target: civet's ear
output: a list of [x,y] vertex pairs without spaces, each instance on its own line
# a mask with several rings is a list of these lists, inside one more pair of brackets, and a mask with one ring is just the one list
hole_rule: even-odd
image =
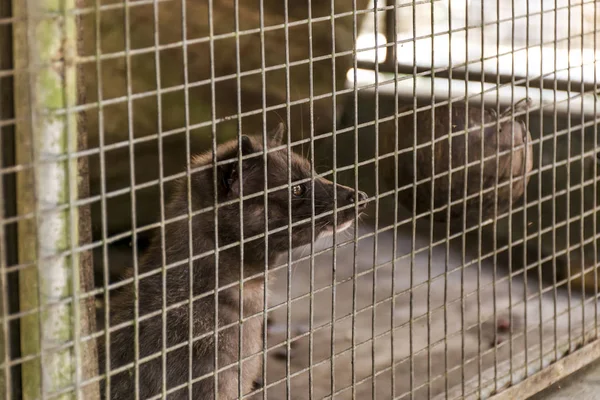
[[533,105],[532,99],[528,97],[522,99],[518,101],[513,105],[508,107],[501,113],[500,117],[505,117],[510,115],[514,113],[523,112],[524,112],[530,107]]
[[236,194],[239,192],[239,175],[237,158],[251,154],[255,152],[254,146],[250,138],[246,135],[242,135],[240,139],[241,151],[241,155],[238,150],[236,153],[236,159],[234,162],[223,165],[220,169],[221,178],[224,188]]
[[241,146],[242,156],[245,156],[253,153],[254,151],[254,147],[252,142],[250,138],[246,135],[242,135],[241,138]]
[[272,147],[276,147],[281,145],[283,141],[283,137],[285,132],[285,128],[283,123],[281,121],[273,130],[268,133],[269,142],[269,146]]

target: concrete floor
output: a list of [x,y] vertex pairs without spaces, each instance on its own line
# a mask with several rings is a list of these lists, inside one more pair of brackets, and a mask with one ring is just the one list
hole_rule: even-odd
[[[575,338],[582,313],[575,293],[569,300],[566,291],[559,291],[555,300],[551,294],[536,297],[537,283],[524,284],[519,276],[512,278],[512,288],[507,285],[505,272],[498,268],[496,286],[490,286],[494,269],[490,262],[482,262],[481,268],[455,269],[463,262],[453,246],[447,257],[445,246],[436,246],[432,251],[430,264],[428,251],[415,253],[414,269],[409,260],[398,260],[395,274],[387,264],[392,253],[392,231],[378,234],[378,249],[374,254],[373,237],[360,240],[355,254],[353,246],[338,249],[335,303],[336,328],[334,333],[326,323],[331,320],[332,294],[329,286],[333,278],[331,268],[333,257],[329,252],[315,257],[314,264],[314,316],[313,355],[309,358],[308,338],[292,339],[294,344],[288,366],[295,375],[290,381],[292,400],[308,399],[308,375],[304,370],[313,364],[312,388],[317,399],[330,394],[331,374],[335,370],[336,399],[355,398],[374,398],[372,390],[376,390],[377,398],[391,398],[391,375],[385,370],[392,360],[396,359],[395,395],[408,395],[413,383],[415,387],[426,384],[430,373],[431,383],[413,392],[415,399],[435,397],[449,390],[450,398],[457,398],[452,388],[460,387],[463,370],[458,368],[465,358],[464,376],[467,390],[476,389],[472,386],[479,362],[484,373],[483,382],[488,380],[487,374],[497,359],[498,377],[502,375],[504,361],[510,360],[509,337],[494,328],[494,306],[497,311],[498,322],[512,320],[514,364],[523,363],[521,356],[527,350],[530,362],[538,355],[537,338],[543,336],[546,350],[554,339],[555,329],[552,320],[556,318],[556,338],[560,343],[566,336],[570,325]],[[306,327],[309,298],[311,274],[308,260],[293,266],[291,285],[291,327]],[[286,329],[275,329],[269,336],[272,357],[268,357],[268,398],[285,398],[286,382],[275,383],[286,377],[286,353],[279,354]],[[561,392],[561,397],[537,397],[555,399],[600,399],[600,365],[594,378],[597,384],[561,384],[574,392]],[[285,269],[273,280],[271,298],[272,306],[285,304],[287,296]],[[409,233],[400,227],[397,232],[397,256],[410,253]],[[395,352],[390,353],[390,311],[393,307],[397,334]],[[274,311],[271,316],[275,326],[285,326],[287,306]],[[413,317],[413,350],[408,345],[408,327],[404,326],[409,316]],[[411,269],[414,282],[412,303],[403,292],[410,281]],[[392,289],[392,280],[398,293],[395,306],[386,301]],[[463,306],[455,301],[461,294],[461,286],[465,294],[479,293],[479,296],[469,296]],[[332,336],[337,360],[334,367],[329,362]],[[414,362],[414,380],[411,384],[408,362],[401,362],[412,358]],[[592,303],[585,306],[586,321],[594,315]],[[416,248],[421,248],[428,240],[417,233]],[[355,353],[348,353],[354,333],[358,345]],[[461,317],[469,328],[463,334],[459,332]],[[359,234],[365,236],[373,227],[363,225]],[[421,318],[429,308],[432,310],[429,323]],[[357,381],[356,393],[350,390],[352,376]],[[427,281],[431,273],[431,292],[428,285],[418,285]],[[370,378],[374,369],[378,376],[374,383]],[[374,259],[378,267],[376,275],[372,274]],[[523,341],[523,332],[528,332],[527,346]],[[587,398],[579,392],[587,388]],[[352,269],[356,253],[356,272]],[[356,321],[349,318],[355,310]],[[373,315],[373,300],[377,304]],[[527,291],[527,302],[522,298]],[[544,320],[540,331],[539,320]],[[356,286],[352,284],[357,273]]]
[[[292,347],[288,366],[295,375],[290,381],[292,400],[305,400],[309,392],[309,374],[303,370],[313,364],[312,387],[316,398],[326,397],[330,393],[331,371],[335,371],[337,400],[352,398],[351,383],[353,376],[357,382],[355,398],[372,399],[373,384],[369,377],[375,368],[378,375],[376,382],[377,399],[391,398],[391,374],[383,372],[392,360],[414,359],[414,386],[420,386],[428,379],[428,360],[432,359],[430,394],[425,386],[414,392],[415,399],[443,396],[444,390],[460,386],[461,376],[459,366],[464,358],[469,360],[464,371],[467,382],[477,373],[477,363],[486,371],[494,364],[494,357],[500,363],[510,358],[507,337],[494,329],[492,317],[494,297],[499,317],[506,319],[508,302],[513,303],[512,312],[513,329],[516,336],[528,327],[530,360],[535,359],[540,316],[536,314],[541,307],[544,312],[543,338],[553,339],[554,330],[551,315],[554,309],[554,298],[545,296],[539,298],[529,297],[527,308],[528,323],[525,322],[523,296],[525,287],[518,276],[512,281],[512,298],[509,302],[507,281],[498,281],[494,293],[490,293],[493,267],[484,262],[480,271],[476,268],[454,269],[462,263],[460,255],[451,250],[447,259],[445,246],[436,246],[432,252],[432,265],[428,269],[428,251],[415,254],[414,282],[413,303],[407,300],[405,291],[410,282],[410,260],[398,260],[395,275],[387,264],[392,253],[393,233],[389,231],[378,234],[377,273],[373,276],[374,254],[374,237],[359,240],[354,272],[354,245],[344,246],[338,250],[335,302],[336,328],[334,333],[329,325],[333,305],[331,288],[333,255],[328,252],[315,257],[313,270],[314,294],[309,297],[311,276],[310,259],[294,264],[292,270],[290,310]],[[287,267],[272,275],[271,305],[285,305],[269,313],[275,325],[269,330],[267,368],[268,396],[274,399],[285,398],[286,388],[287,353],[284,348],[287,307]],[[535,396],[533,400],[600,399],[600,363],[572,376]],[[407,394],[411,388],[409,363],[401,363],[396,368],[396,395]],[[566,319],[570,313],[574,328],[581,313],[573,297],[572,311],[558,318],[558,337],[564,337],[568,325]],[[309,322],[307,314],[311,297],[314,305],[313,349],[311,355],[309,339],[303,334]],[[405,230],[397,229],[397,255],[410,253],[411,247]],[[394,311],[394,324],[399,336],[392,356],[389,335],[392,307]],[[523,361],[517,356],[525,349],[521,336],[512,340],[516,366]],[[406,320],[413,315],[413,350],[408,345]],[[461,286],[466,294],[480,292],[480,296],[471,296],[463,307],[455,301],[461,293]],[[391,295],[391,281],[396,281],[396,303],[394,307],[385,299]],[[563,293],[556,300],[560,312],[569,309]],[[428,285],[419,285],[427,280],[429,273],[432,277],[431,300],[427,301]],[[333,367],[328,361],[331,354],[333,336],[337,361]],[[462,317],[469,328],[462,336],[458,330]],[[369,224],[361,224],[360,236],[373,230]],[[430,325],[422,318],[429,306],[432,310]],[[416,245],[420,249],[427,240],[419,236]],[[356,352],[351,352],[353,334],[357,343]],[[295,256],[306,256],[310,251],[303,249]],[[481,309],[481,325],[473,324],[478,321],[477,312]],[[454,370],[443,380],[444,369]],[[427,340],[435,343],[428,352]],[[444,307],[444,294],[451,303]],[[590,319],[594,312],[590,308],[586,314]],[[498,277],[502,277],[506,271],[497,270]],[[359,273],[354,287],[352,276]],[[464,282],[461,283],[460,271],[464,271]],[[374,299],[372,289],[376,286],[377,290]],[[373,300],[378,302],[373,313]],[[331,243],[322,243],[324,249]]]

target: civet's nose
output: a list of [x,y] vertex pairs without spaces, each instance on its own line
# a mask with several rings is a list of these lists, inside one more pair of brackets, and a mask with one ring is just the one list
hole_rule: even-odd
[[358,199],[358,203],[359,201],[358,207],[359,211],[367,207],[365,201],[368,197],[366,193],[362,191],[355,192],[353,191],[348,194],[348,195],[347,199],[350,204],[354,203],[356,196]]

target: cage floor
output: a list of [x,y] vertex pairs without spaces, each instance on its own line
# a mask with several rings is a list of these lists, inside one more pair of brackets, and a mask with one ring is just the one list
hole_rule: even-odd
[[531,400],[569,400],[573,399],[584,400],[596,400],[600,391],[600,363],[596,362],[588,367],[560,381],[529,399]]
[[[487,396],[507,383],[510,373],[524,368],[526,361],[529,373],[535,372],[565,352],[565,348],[575,348],[582,343],[582,332],[596,337],[598,309],[593,296],[584,297],[564,287],[553,288],[515,271],[511,280],[505,265],[495,265],[490,257],[479,262],[469,250],[476,246],[467,243],[464,258],[461,237],[448,245],[429,246],[428,228],[416,232],[412,257],[412,233],[409,227],[397,229],[395,266],[391,263],[394,246],[393,229],[374,235],[373,225],[362,223],[358,230],[360,238],[355,247],[352,229],[338,236],[335,260],[335,285],[332,289],[334,274],[332,239],[326,239],[315,245],[313,262],[310,247],[294,251],[289,291],[291,300],[288,307],[288,266],[276,267],[270,274],[270,303],[266,386],[268,399],[285,399],[288,386],[292,400],[330,398],[333,386],[334,399],[370,399],[375,391],[377,399],[430,398],[449,392],[449,399],[460,398],[486,385]],[[112,252],[111,261],[127,262],[127,251]],[[291,348],[288,359],[285,345],[289,308]],[[252,399],[264,398],[261,390]],[[395,340],[392,347],[391,326]]]
[[[473,254],[463,254],[460,247],[441,245],[429,248],[429,236],[416,234],[414,259],[410,260],[412,231],[400,228],[397,232],[395,267],[391,263],[394,239],[392,230],[360,239],[355,249],[351,231],[338,239],[338,243],[350,242],[338,249],[335,258],[335,286],[332,290],[334,257],[331,250],[294,264],[291,269],[290,335],[292,341],[287,379],[288,359],[285,349],[288,305],[287,267],[272,273],[270,305],[279,307],[270,313],[269,354],[267,361],[267,398],[284,399],[289,385],[291,399],[323,398],[334,394],[334,399],[373,398],[373,390],[378,399],[405,398],[429,398],[449,391],[455,394],[491,384],[490,395],[494,390],[494,381],[527,364],[528,370],[537,369],[549,358],[560,353],[560,348],[577,346],[582,340],[583,332],[594,335],[597,324],[597,304],[592,297],[587,299],[562,287],[556,290],[515,272],[509,281],[506,266],[494,266],[492,258],[477,263]],[[310,248],[295,251],[294,259],[310,256]],[[374,231],[372,227],[360,226],[359,235],[368,235]],[[318,245],[317,251],[332,246],[330,241]],[[312,298],[312,335],[309,330]],[[392,348],[391,331],[392,325],[394,341]]]

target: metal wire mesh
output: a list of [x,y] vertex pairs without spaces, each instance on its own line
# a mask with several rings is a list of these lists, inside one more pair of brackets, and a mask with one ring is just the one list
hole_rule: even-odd
[[393,399],[524,398],[598,358],[597,193],[597,10],[596,1],[380,0],[281,1],[277,0],[0,0],[0,314],[0,391],[5,399],[71,398],[144,399],[148,398]]

